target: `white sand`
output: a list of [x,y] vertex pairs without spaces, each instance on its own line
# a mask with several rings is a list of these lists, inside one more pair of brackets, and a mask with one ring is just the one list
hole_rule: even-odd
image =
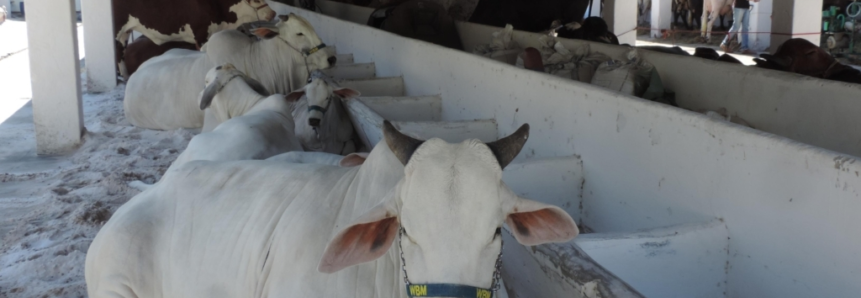
[[71,154],[59,157],[36,157],[33,148],[35,143],[30,104],[0,125],[0,297],[87,297],[84,276],[85,253],[100,228],[115,210],[139,192],[127,186],[128,181],[141,180],[150,184],[157,181],[170,164],[185,147],[195,132],[187,130],[155,131],[133,127],[124,119],[122,100],[124,85],[110,92],[96,95],[84,94],[85,125],[88,131],[80,148]]

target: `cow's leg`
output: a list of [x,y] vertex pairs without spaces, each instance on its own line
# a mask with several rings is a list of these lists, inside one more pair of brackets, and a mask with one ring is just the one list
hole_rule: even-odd
[[713,29],[714,22],[718,19],[719,13],[716,9],[715,11],[711,12],[711,16],[708,22],[707,26],[706,41],[710,40],[711,34],[711,32]]

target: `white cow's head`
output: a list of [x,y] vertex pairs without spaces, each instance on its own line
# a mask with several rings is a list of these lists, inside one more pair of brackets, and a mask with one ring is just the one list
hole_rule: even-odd
[[275,17],[276,13],[268,4],[265,0],[240,0],[230,7],[229,11],[234,13],[237,18],[236,25],[248,22],[259,21],[270,21]]
[[287,43],[290,47],[299,52],[303,55],[309,71],[328,68],[336,63],[336,57],[328,55],[328,52],[324,49],[326,46],[321,40],[309,22],[301,17],[291,13],[286,16],[279,16],[278,22],[274,24],[261,26],[252,30],[252,33],[262,38],[267,39],[278,38]]
[[324,114],[328,109],[330,104],[333,99],[332,95],[338,96],[339,98],[347,100],[360,96],[359,92],[355,90],[338,86],[334,81],[318,72],[312,75],[311,82],[303,87],[290,93],[286,97],[288,101],[296,101],[305,95],[308,102],[308,125],[312,127],[320,127]]
[[219,123],[231,119],[230,114],[237,114],[232,110],[239,109],[244,109],[248,107],[237,107],[233,105],[244,105],[247,103],[242,103],[230,101],[221,101],[213,103],[215,96],[224,89],[227,84],[237,79],[245,84],[250,88],[261,96],[268,96],[269,92],[262,84],[246,75],[241,71],[236,69],[234,65],[228,63],[223,65],[214,67],[207,72],[204,83],[204,88],[199,95],[199,103],[201,111],[211,107],[215,109],[214,113],[219,119]]
[[[498,256],[501,249],[501,226],[506,223],[518,242],[527,245],[569,241],[578,235],[579,231],[573,219],[560,208],[519,197],[502,182],[502,170],[520,151],[528,138],[528,125],[524,125],[511,136],[486,144],[474,139],[452,144],[436,138],[424,142],[401,134],[387,120],[384,124],[384,137],[391,151],[405,166],[404,177],[382,202],[335,236],[326,249],[318,268],[322,272],[334,272],[349,266],[373,260],[385,254],[392,245],[399,245],[402,250],[406,270],[411,284],[450,284],[488,289],[491,285]],[[434,293],[425,293],[432,298]]]

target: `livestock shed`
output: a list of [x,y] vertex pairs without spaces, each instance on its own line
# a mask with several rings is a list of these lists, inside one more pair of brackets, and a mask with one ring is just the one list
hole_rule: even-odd
[[[533,125],[533,133],[520,162],[544,160],[544,166],[534,166],[537,174],[564,164],[553,159],[575,157],[583,167],[571,166],[571,171],[582,173],[583,180],[561,182],[569,186],[581,183],[579,190],[567,195],[577,221],[594,232],[573,240],[587,254],[648,297],[757,297],[850,296],[859,290],[853,281],[860,264],[855,261],[861,239],[853,230],[853,211],[861,206],[857,189],[861,184],[855,163],[857,135],[847,142],[846,127],[858,127],[850,113],[837,112],[852,107],[859,87],[795,75],[656,53],[644,53],[644,58],[655,64],[666,84],[679,93],[680,104],[695,107],[727,106],[769,133],[715,120],[695,113],[604,90],[594,86],[519,69],[506,64],[382,32],[347,20],[362,21],[369,11],[348,5],[317,1],[322,11],[337,18],[286,7],[275,8],[304,15],[318,28],[321,37],[338,45],[338,51],[352,53],[356,62],[374,62],[377,76],[402,76],[407,96],[440,95],[442,121],[493,120],[499,136],[507,135],[525,121]],[[559,282],[577,284],[570,276],[548,274],[565,270],[566,258],[577,254],[563,246],[548,245],[517,256],[531,255],[536,263],[507,267],[516,260],[506,259],[505,273],[514,292],[550,290]],[[465,47],[486,41],[490,32],[500,29],[462,23],[457,25]],[[522,183],[549,183],[553,175],[524,176]],[[617,56],[628,49],[592,44],[594,48]],[[529,33],[517,33],[514,38],[528,46]],[[799,117],[809,113],[821,113],[817,116]],[[808,120],[817,125],[796,123]]]
[[[295,13],[308,19],[324,42],[335,46],[340,61],[356,62],[330,72],[347,80],[341,83],[363,92],[361,99],[347,101],[347,109],[362,141],[368,148],[381,141],[383,120],[389,120],[410,136],[425,138],[436,136],[452,142],[471,137],[490,142],[513,132],[525,122],[532,126],[528,143],[504,173],[503,180],[522,196],[562,207],[585,232],[569,243],[522,247],[506,232],[502,274],[508,294],[517,297],[846,297],[861,291],[857,278],[861,267],[861,236],[854,229],[857,210],[861,210],[861,163],[855,165],[861,123],[852,114],[858,86],[662,53],[640,52],[643,58],[653,64],[684,109],[726,108],[753,123],[756,130],[591,85],[521,69],[506,63],[391,34],[365,26],[370,9],[319,0],[320,14],[270,1],[279,14]],[[85,134],[76,39],[66,31],[74,31],[73,1],[62,1],[58,5],[32,1],[30,34],[36,140],[39,154],[67,153],[81,143]],[[84,0],[88,60],[85,80],[88,92],[110,91],[117,85],[107,9],[103,0]],[[460,22],[456,27],[467,50],[485,42],[497,28]],[[587,44],[594,50],[618,58],[629,52],[628,48],[562,39],[569,48]],[[619,31],[630,12],[612,5],[626,2],[607,0]],[[535,45],[538,34],[515,31],[514,39],[523,46]]]

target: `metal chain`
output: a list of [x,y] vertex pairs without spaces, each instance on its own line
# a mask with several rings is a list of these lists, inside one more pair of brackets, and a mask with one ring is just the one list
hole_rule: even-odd
[[401,226],[399,230],[399,237],[398,241],[400,252],[400,256],[402,264],[402,269],[404,277],[404,281],[407,286],[411,285],[411,284],[408,278],[407,272],[405,266],[405,259],[402,247],[402,239],[404,232],[404,228]]
[[500,282],[501,278],[501,274],[502,258],[504,246],[504,240],[500,232],[500,243],[501,241],[500,251],[495,264],[495,270],[493,274],[493,279],[491,289],[495,295],[501,286]]
[[[504,246],[504,241],[500,233],[500,244],[501,242],[500,250],[495,265],[495,269],[493,273],[492,278],[493,278],[490,290],[494,292],[494,295],[498,291],[501,286],[500,279],[501,281],[501,274],[502,258]],[[399,230],[398,243],[399,249],[400,249],[401,267],[404,277],[404,282],[407,286],[411,285],[408,276],[406,269],[405,264],[406,263],[402,246],[402,239],[405,229],[401,226]]]

